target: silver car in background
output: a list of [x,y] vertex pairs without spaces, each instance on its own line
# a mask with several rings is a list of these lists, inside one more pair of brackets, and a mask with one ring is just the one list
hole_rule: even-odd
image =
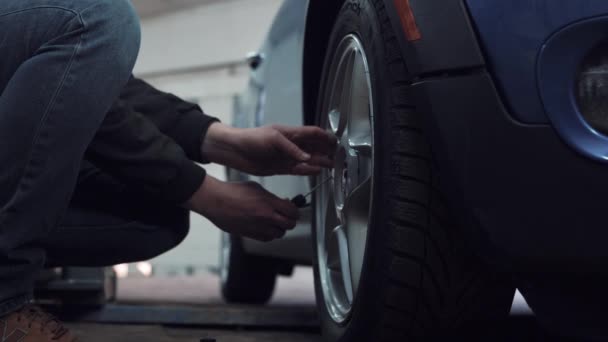
[[[255,127],[271,124],[302,125],[302,85],[296,81],[302,79],[302,68],[303,56],[299,47],[302,43],[306,17],[307,1],[287,1],[280,9],[266,40],[258,52],[251,53],[247,58],[251,69],[250,79],[246,90],[235,100],[233,125],[240,128]],[[279,274],[290,275],[295,264],[311,265],[312,255],[311,228],[311,211],[309,207],[301,210],[301,217],[296,228],[288,232],[284,238],[268,243],[264,243],[223,233],[221,242],[220,271],[223,295],[227,301],[246,303],[265,303],[272,295],[276,279]],[[282,198],[290,198],[309,190],[309,180],[304,177],[276,176],[272,177],[254,177],[235,170],[227,169],[227,179],[231,181],[254,181],[263,185],[266,189]]]

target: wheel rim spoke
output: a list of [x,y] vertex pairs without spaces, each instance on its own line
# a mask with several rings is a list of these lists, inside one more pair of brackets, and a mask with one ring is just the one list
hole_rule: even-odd
[[367,132],[362,132],[358,135],[349,132],[348,145],[350,148],[354,150],[360,154],[369,158],[371,158],[372,151],[371,132],[369,127]]
[[368,74],[369,73],[363,61],[363,56],[360,51],[356,50],[354,54],[352,65],[349,102],[347,106],[349,109],[347,123],[348,139],[349,147],[354,149],[358,152],[371,156],[371,138],[370,105],[369,86],[367,82]]
[[368,179],[355,189],[347,199],[344,210],[346,233],[350,258],[349,258],[351,278],[353,283],[354,291],[356,293],[361,275],[367,238],[371,188],[371,179]]
[[354,54],[353,52],[343,55],[337,67],[337,76],[334,81],[330,102],[331,111],[329,113],[329,127],[336,136],[341,137],[347,125],[347,117],[350,110],[349,102],[350,104],[351,90],[350,84],[353,74],[353,66]]
[[354,63],[356,55],[355,51],[349,51],[344,57],[344,59],[338,81],[341,82],[341,90],[339,102],[339,110],[343,117],[342,121],[345,122],[350,114],[352,107],[352,89],[353,73]]
[[336,210],[336,206],[333,193],[329,190],[327,198],[328,198],[325,212],[324,237],[324,241],[327,243],[331,238],[332,231],[334,227],[335,227],[341,223],[340,219]]
[[341,115],[339,110],[335,109],[329,113],[329,125],[332,133],[336,135],[336,136],[340,136],[342,133],[340,119],[341,121]]
[[349,246],[344,226],[339,225],[331,231],[331,236],[327,242],[328,246],[327,263],[329,269],[339,276],[345,291],[346,298],[350,304],[352,303],[353,295],[353,283],[350,268]]

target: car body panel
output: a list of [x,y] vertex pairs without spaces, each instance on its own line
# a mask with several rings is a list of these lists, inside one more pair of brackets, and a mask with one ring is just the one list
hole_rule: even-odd
[[585,158],[565,144],[551,125],[525,125],[513,120],[502,102],[490,75],[486,71],[473,74],[418,82],[412,89],[426,115],[426,125],[433,128],[430,137],[439,172],[440,187],[446,191],[451,206],[469,231],[468,236],[489,261],[518,272],[579,272],[603,270],[608,262],[608,251],[605,247],[608,232],[605,228],[605,209],[608,204],[608,181],[606,166]]
[[421,38],[409,42],[403,31],[399,15],[394,2],[406,0],[383,0],[394,31],[399,42],[409,73],[413,76],[419,77],[430,76],[455,70],[464,70],[484,66],[484,59],[476,40],[474,31],[461,0],[442,0],[438,1],[420,0],[408,0],[415,19]]
[[[605,161],[608,148],[603,137],[583,122],[574,100],[574,77],[578,67],[571,61],[581,58],[594,44],[603,39],[608,31],[597,24],[594,31],[582,29],[563,40],[580,43],[561,50],[548,44],[562,30],[591,18],[597,19],[608,13],[608,3],[603,1],[547,0],[543,1],[429,0],[409,0],[422,36],[419,41],[407,41],[405,34],[399,37],[404,58],[417,83],[412,89],[412,97],[425,118],[441,180],[441,188],[447,190],[450,203],[457,215],[470,230],[469,236],[488,259],[518,271],[599,271],[608,263],[608,255],[603,242],[607,238],[601,213],[608,197],[608,182],[601,176],[608,171],[598,160]],[[474,41],[479,40],[483,58],[479,62],[472,53],[466,58],[455,49],[453,41],[463,41],[467,49],[475,49],[470,41],[454,31],[465,32]],[[427,44],[437,46],[426,49],[442,55],[428,57],[415,48],[426,39],[432,40]],[[451,6],[453,15],[445,16],[443,5]],[[398,17],[393,13],[393,27],[399,32]],[[558,63],[564,60],[551,56],[568,56],[570,64]],[[575,129],[565,118],[579,122]],[[418,67],[420,59],[431,65]],[[476,30],[469,30],[466,23],[473,23]],[[394,0],[385,0],[388,7]]]
[[[488,64],[501,90],[514,118],[525,123],[549,123],[539,94],[537,80],[537,67],[538,57],[544,45],[553,34],[564,27],[579,21],[608,13],[608,2],[600,0],[537,0],[533,1],[527,0],[493,1],[481,0],[466,0],[472,18],[478,31],[480,40],[487,57]],[[572,71],[564,69],[563,73]],[[568,49],[561,52],[568,53]]]

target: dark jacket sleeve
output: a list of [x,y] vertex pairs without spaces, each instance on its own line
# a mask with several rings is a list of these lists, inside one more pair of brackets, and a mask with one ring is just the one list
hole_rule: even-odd
[[86,158],[104,171],[127,184],[139,187],[152,195],[172,203],[182,203],[189,199],[202,183],[206,175],[206,171],[193,161],[203,161],[200,151],[200,145],[208,127],[215,119],[204,115],[198,106],[180,100],[174,96],[160,92],[143,82],[132,78],[108,113],[88,149]]
[[121,93],[121,99],[129,103],[133,110],[139,113],[154,123],[160,131],[168,136],[183,148],[189,158],[200,163],[209,162],[201,154],[201,144],[210,125],[220,120],[205,114],[198,105],[183,100],[172,94],[161,92],[142,80],[132,77]]

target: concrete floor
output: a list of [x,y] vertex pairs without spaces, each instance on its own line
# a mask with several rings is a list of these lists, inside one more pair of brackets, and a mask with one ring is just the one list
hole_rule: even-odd
[[[117,289],[117,298],[118,302],[159,304],[222,304],[219,280],[216,275],[208,273],[190,277],[129,278],[119,279]],[[292,277],[279,277],[274,295],[269,305],[274,306],[315,306],[315,299],[312,268],[308,267],[297,267]]]
[[209,342],[213,341],[222,342],[321,342],[319,334],[302,332],[262,331],[203,329],[180,328],[159,326],[137,325],[113,325],[91,324],[73,324],[69,327],[81,338],[83,342],[137,342],[141,341],[152,342],[200,342],[198,341]]
[[[140,305],[144,307],[161,306],[163,311],[168,310],[168,305],[183,307],[194,307],[216,317],[210,310],[220,310],[225,314],[231,310],[244,311],[258,315],[270,315],[277,311],[295,314],[306,312],[311,313],[313,320],[299,326],[295,326],[288,329],[269,326],[244,327],[232,326],[214,326],[200,327],[128,324],[100,324],[93,322],[81,322],[68,324],[84,342],[125,342],[129,341],[164,342],[198,341],[208,342],[212,341],[227,342],[306,342],[322,341],[314,320],[315,300],[312,279],[312,272],[310,268],[297,268],[293,276],[289,278],[283,277],[279,278],[274,296],[268,306],[264,308],[241,306],[227,306],[221,299],[218,279],[216,275],[208,274],[193,277],[159,278],[133,278],[121,279],[118,284],[117,300],[119,304]],[[517,318],[510,323],[509,336],[504,340],[510,342],[537,341],[537,327],[533,319],[523,319]],[[517,295],[512,312],[520,317],[527,315],[528,309],[522,297]]]
[[[69,323],[68,326],[85,342],[129,342],[136,341],[157,342],[208,341],[229,342],[310,342],[321,341],[317,327],[307,324],[287,330],[265,326],[241,328],[216,326],[207,328],[152,325],[112,324],[86,323]],[[121,304],[138,305],[183,305],[191,307],[197,307],[201,310],[222,308],[225,304],[220,296],[219,280],[216,275],[210,273],[191,277],[126,278],[119,280],[117,290],[117,302]],[[262,314],[276,310],[299,312],[309,312],[315,309],[315,300],[312,282],[312,270],[306,267],[296,268],[293,277],[280,277],[273,298],[266,308],[260,310],[255,307],[225,306],[226,310],[252,310]]]

